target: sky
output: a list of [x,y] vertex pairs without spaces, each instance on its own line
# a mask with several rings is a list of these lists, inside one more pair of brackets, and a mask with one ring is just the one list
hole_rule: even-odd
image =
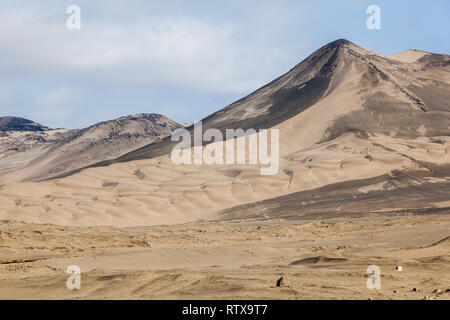
[[[345,0],[314,1],[222,0],[183,0],[177,1],[127,0],[42,0],[38,1],[0,0],[0,116],[15,116],[27,118],[53,128],[83,128],[98,122],[138,113],[161,113],[180,123],[189,123],[201,119],[250,93],[288,71],[314,51],[334,40],[344,38],[364,48],[386,54],[392,54],[411,49],[450,54],[450,0],[421,1]],[[369,30],[365,24],[370,15],[366,11],[370,5],[378,5],[381,11],[381,29]],[[69,30],[66,23],[71,14],[66,11],[71,4],[80,7],[81,28]]]

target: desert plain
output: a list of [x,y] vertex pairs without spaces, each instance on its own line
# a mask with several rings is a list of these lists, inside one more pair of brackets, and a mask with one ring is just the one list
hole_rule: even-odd
[[[5,299],[449,299],[450,269],[449,210],[438,214],[428,214],[392,216],[370,215],[357,218],[340,218],[325,220],[288,221],[280,219],[261,221],[200,222],[167,226],[139,227],[64,227],[47,224],[41,225],[2,220],[0,226],[2,245],[0,249],[0,298]],[[69,265],[78,265],[81,269],[81,289],[70,290],[65,286],[69,274],[65,272]],[[378,265],[381,271],[381,289],[367,289],[367,267],[371,265]],[[283,277],[283,284],[277,288],[277,280]],[[403,271],[395,270],[400,265]]]

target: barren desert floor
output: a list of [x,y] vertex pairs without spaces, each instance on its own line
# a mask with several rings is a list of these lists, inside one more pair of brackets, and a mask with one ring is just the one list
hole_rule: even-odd
[[[359,217],[301,221],[265,220],[202,222],[165,226],[137,227],[75,227],[35,224],[6,220],[0,221],[0,299],[394,299],[450,299],[450,210],[434,214],[390,216],[372,214]],[[81,269],[81,290],[69,290],[66,286],[67,275],[66,270],[69,265],[78,265]],[[381,290],[369,290],[366,285],[368,275],[366,270],[369,265],[378,265],[381,270]],[[281,287],[275,285],[281,276],[284,281]],[[403,272],[396,271],[396,266],[402,266]]]

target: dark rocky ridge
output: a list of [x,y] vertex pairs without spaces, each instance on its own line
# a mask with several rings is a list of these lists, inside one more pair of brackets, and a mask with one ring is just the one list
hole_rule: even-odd
[[0,131],[43,131],[50,130],[50,128],[44,126],[38,123],[23,118],[17,117],[6,116],[4,117],[0,117]]

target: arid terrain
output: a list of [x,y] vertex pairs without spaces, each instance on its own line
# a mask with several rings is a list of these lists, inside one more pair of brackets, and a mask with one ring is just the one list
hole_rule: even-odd
[[[0,155],[0,220],[0,297],[4,298],[197,299],[259,298],[266,299],[450,299],[450,56],[413,50],[389,56],[367,50],[341,39],[322,47],[288,72],[265,86],[202,120],[203,129],[279,129],[279,171],[274,175],[260,175],[260,164],[175,164],[169,155],[175,144],[168,135],[180,125],[163,118],[149,139],[139,134],[135,145],[130,145],[130,135],[121,135],[122,128],[103,126],[101,139],[97,141],[88,133],[98,127],[84,129],[82,148],[74,149],[69,140],[57,138],[56,149],[48,154],[29,146],[23,151],[14,149]],[[82,289],[70,291],[66,287],[66,267],[77,264],[82,269]],[[367,269],[370,265],[380,266],[382,287],[379,291],[366,289]],[[227,140],[236,149],[238,140],[262,139],[260,132]],[[52,170],[61,154],[59,150],[70,150],[65,156],[63,170]],[[39,161],[15,162],[35,152],[39,153]],[[3,142],[6,146],[19,133],[3,132]],[[108,149],[116,144],[124,147],[113,158]],[[89,155],[96,156],[85,164],[80,160]],[[275,286],[281,276],[284,284]],[[72,156],[77,165],[71,169]],[[194,126],[186,128],[193,134]]]
[[51,129],[25,119],[13,117],[0,117],[0,184],[22,181],[41,180],[72,171],[104,160],[116,158],[128,152],[162,139],[182,126],[166,117],[158,114],[138,114],[99,123],[83,129]]
[[[119,228],[113,227],[93,227],[87,228],[29,224],[10,221],[1,221],[0,230],[2,245],[0,252],[0,298],[7,299],[248,299],[450,299],[450,223],[448,210],[437,214],[386,216],[380,214],[354,218],[342,218],[296,222],[281,220],[207,223],[203,222],[166,226]],[[81,269],[81,290],[68,290],[66,286],[68,265],[78,265]],[[368,275],[366,271],[369,265],[378,265],[381,270],[381,290],[369,290],[366,285]],[[280,288],[275,285],[281,276],[284,280]],[[402,272],[396,271],[396,266],[402,266]]]

